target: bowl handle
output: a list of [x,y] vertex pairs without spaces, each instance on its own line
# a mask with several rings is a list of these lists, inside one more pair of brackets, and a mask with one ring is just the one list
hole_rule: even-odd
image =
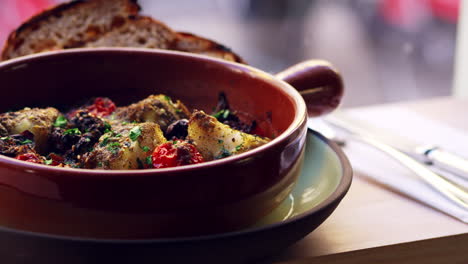
[[291,67],[281,72],[276,74],[276,77],[288,83],[298,90],[306,102],[309,117],[314,117],[326,114],[337,108],[341,101],[344,89],[343,82],[340,73],[328,62],[321,60],[307,60]]

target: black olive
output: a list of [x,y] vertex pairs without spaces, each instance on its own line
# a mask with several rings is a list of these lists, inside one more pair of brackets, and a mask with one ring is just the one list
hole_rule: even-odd
[[61,154],[66,152],[67,150],[71,149],[72,146],[78,142],[81,136],[80,135],[72,134],[66,134],[65,132],[66,130],[61,128],[55,127],[50,135],[48,140],[49,140],[50,151],[52,152],[59,153]]
[[72,127],[76,127],[77,128],[81,131],[86,131],[96,135],[96,137],[99,133],[99,137],[104,133],[105,129],[105,123],[99,118],[89,114],[90,113],[86,110],[80,110],[75,113],[75,115],[70,119],[70,123]]
[[180,119],[180,120],[173,122],[167,129],[165,134],[166,138],[171,139],[175,137],[175,138],[180,139],[184,139],[187,137],[188,133],[188,120],[186,119]]

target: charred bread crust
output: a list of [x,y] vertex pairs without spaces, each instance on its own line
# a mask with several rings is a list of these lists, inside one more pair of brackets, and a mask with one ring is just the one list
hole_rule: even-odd
[[189,52],[194,53],[209,54],[213,54],[218,55],[215,57],[219,57],[240,63],[246,63],[240,56],[236,54],[229,48],[212,40],[195,35],[190,33],[184,32],[177,32],[176,38],[172,45],[171,49],[181,51]]
[[[160,48],[201,54],[241,63],[246,63],[240,56],[231,51],[231,49],[214,41],[190,33],[182,32],[176,32],[162,22],[146,16],[138,15],[140,8],[136,0],[124,0],[124,9],[127,16],[124,25],[129,23],[152,24],[165,29],[168,33],[167,39],[155,47],[148,48]],[[18,56],[16,52],[24,42],[28,32],[32,32],[40,28],[42,22],[47,20],[52,17],[61,17],[65,11],[76,9],[76,10],[96,0],[76,0],[69,2],[60,4],[50,8],[34,16],[25,22],[9,35],[1,53],[0,60],[7,60]],[[70,42],[55,49],[62,49],[84,47],[88,46],[92,47],[94,43],[112,34],[118,33],[118,27],[100,33],[100,36],[96,36],[92,39],[86,39]],[[130,47],[133,45],[116,45],[114,42],[111,46],[115,47],[120,46],[125,46]],[[35,53],[39,51],[34,51],[26,54]]]
[[[26,21],[21,24],[18,28],[10,33],[6,41],[1,54],[1,60],[5,60],[9,59],[8,55],[10,51],[15,50],[18,46],[22,44],[24,40],[20,38],[18,38],[20,34],[29,29],[34,30],[39,27],[41,22],[51,17],[55,16],[60,17],[63,12],[74,8],[78,8],[79,6],[88,4],[94,0],[73,0],[73,1],[62,3],[51,7],[33,16]],[[129,13],[129,17],[136,16],[141,9],[141,8],[137,2],[137,0],[127,0],[127,12]]]

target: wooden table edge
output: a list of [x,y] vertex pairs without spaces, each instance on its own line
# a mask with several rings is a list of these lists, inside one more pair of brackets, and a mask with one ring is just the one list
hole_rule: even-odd
[[358,250],[328,255],[314,257],[310,257],[283,262],[275,262],[275,264],[313,264],[317,263],[324,264],[357,264],[368,263],[391,264],[389,263],[410,264],[422,263],[426,264],[439,263],[464,264],[468,263],[468,232],[463,234],[454,235],[396,244]]

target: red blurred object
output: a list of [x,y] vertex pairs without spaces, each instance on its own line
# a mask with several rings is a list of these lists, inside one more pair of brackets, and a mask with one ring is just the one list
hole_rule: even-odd
[[434,15],[442,19],[448,20],[450,22],[454,22],[454,23],[458,21],[461,0],[431,0],[430,3],[431,9]]
[[0,0],[0,47],[2,47],[5,40],[10,32],[21,24],[21,23],[37,13],[55,4],[58,0]]
[[391,24],[403,27],[409,27],[417,25],[425,21],[427,17],[433,16],[452,23],[457,23],[460,4],[460,0],[382,0],[380,3],[380,12],[386,21]]

